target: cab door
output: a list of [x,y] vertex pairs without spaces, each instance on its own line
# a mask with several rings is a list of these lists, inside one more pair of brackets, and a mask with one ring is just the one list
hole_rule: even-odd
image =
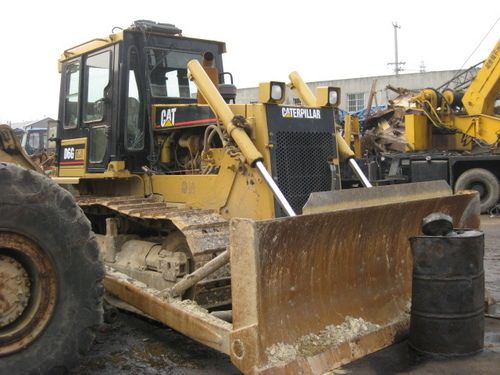
[[82,129],[81,116],[82,57],[79,57],[65,62],[61,78],[61,87],[58,128],[57,135],[60,141],[57,145],[58,165],[58,176],[63,177],[80,177],[85,175],[87,164],[87,141],[88,135],[86,129]]
[[87,172],[100,172],[105,171],[110,160],[112,112],[113,92],[113,49],[110,47],[87,55],[84,60],[83,79],[82,102],[82,129],[87,138],[88,145],[87,166]]

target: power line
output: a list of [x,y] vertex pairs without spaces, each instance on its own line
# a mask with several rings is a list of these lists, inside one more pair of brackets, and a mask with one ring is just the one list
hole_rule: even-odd
[[465,65],[477,50],[486,38],[496,25],[500,19],[500,17],[498,17],[486,34],[483,37],[471,54],[469,56],[462,65],[459,70],[462,70]]

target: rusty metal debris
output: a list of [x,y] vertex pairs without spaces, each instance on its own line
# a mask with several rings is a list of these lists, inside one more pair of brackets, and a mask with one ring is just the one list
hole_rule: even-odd
[[389,104],[388,108],[371,113],[366,118],[363,126],[362,149],[364,155],[375,155],[379,153],[392,152],[403,152],[408,151],[405,135],[404,115],[412,111],[412,106],[410,102],[411,98],[416,92],[403,88],[397,88],[387,84],[386,91],[395,93],[396,96],[388,100]]

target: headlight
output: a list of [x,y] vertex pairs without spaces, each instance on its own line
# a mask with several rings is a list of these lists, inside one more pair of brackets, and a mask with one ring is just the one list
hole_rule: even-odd
[[337,107],[340,103],[340,88],[336,87],[322,86],[321,87],[317,87],[316,92],[316,105],[319,107]]
[[283,90],[281,85],[274,83],[272,83],[271,90],[271,95],[270,95],[272,100],[277,101],[281,100],[283,94]]
[[333,90],[332,89],[329,93],[329,104],[331,105],[335,105],[337,103],[338,95],[337,91]]
[[259,84],[259,102],[264,103],[281,104],[285,99],[285,87],[286,89],[285,83],[281,82],[272,81],[270,82],[264,82]]

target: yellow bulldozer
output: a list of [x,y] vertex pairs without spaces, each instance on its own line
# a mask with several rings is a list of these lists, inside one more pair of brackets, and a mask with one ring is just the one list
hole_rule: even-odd
[[59,61],[61,80],[56,169],[52,179],[37,173],[5,126],[0,132],[0,357],[2,369],[11,373],[40,372],[71,365],[91,342],[91,328],[99,322],[102,277],[107,302],[157,320],[203,344],[227,354],[244,374],[320,374],[401,340],[408,330],[412,262],[407,238],[420,233],[421,220],[436,210],[453,216],[457,227],[479,227],[477,193],[452,193],[447,184],[437,182],[381,187],[340,190],[339,163],[348,163],[356,168],[351,154],[336,134],[334,108],[338,103],[338,88],[322,87],[314,94],[306,90],[298,74],[290,74],[291,84],[307,99],[304,106],[284,106],[284,82],[266,82],[259,85],[259,97],[254,104],[236,104],[234,86],[224,81],[232,76],[223,70],[224,43],[185,37],[176,26],[139,20],[125,30],[66,49]]

